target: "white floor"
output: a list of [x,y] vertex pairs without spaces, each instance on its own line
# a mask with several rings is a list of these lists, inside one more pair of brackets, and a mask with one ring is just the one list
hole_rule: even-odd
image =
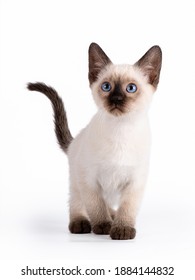
[[69,233],[67,228],[68,222],[68,209],[66,203],[68,199],[64,186],[61,182],[57,182],[54,189],[54,182],[45,182],[42,180],[40,186],[34,187],[32,182],[27,186],[29,190],[19,189],[16,197],[16,190],[13,194],[9,193],[9,186],[6,194],[11,198],[2,202],[1,217],[1,229],[0,233],[1,243],[0,255],[3,260],[16,260],[20,259],[31,260],[42,259],[53,260],[57,259],[80,260],[103,260],[130,259],[134,260],[138,259],[173,260],[186,260],[194,259],[195,255],[195,244],[194,240],[195,232],[195,207],[188,196],[188,199],[175,196],[167,197],[161,193],[161,197],[158,196],[157,191],[152,187],[148,187],[137,222],[137,237],[132,241],[113,241],[107,236],[100,236],[92,234],[80,235],[73,235]]

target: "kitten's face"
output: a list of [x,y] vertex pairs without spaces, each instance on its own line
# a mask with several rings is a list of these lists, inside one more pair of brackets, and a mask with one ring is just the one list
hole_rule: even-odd
[[137,111],[144,110],[150,102],[154,91],[154,87],[148,84],[146,77],[135,66],[127,65],[116,65],[110,64],[101,72],[98,79],[91,85],[93,95],[96,103],[99,107],[116,116],[122,115],[126,113],[131,113]]
[[97,44],[92,43],[89,49],[89,78],[90,84],[95,101],[99,108],[106,110],[109,113],[115,116],[119,116],[127,113],[131,113],[146,110],[150,102],[152,96],[157,86],[159,79],[161,64],[161,52],[159,47],[152,47],[135,65],[114,65],[102,50]]

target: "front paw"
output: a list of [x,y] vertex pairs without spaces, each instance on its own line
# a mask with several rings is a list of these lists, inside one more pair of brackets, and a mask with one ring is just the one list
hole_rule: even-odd
[[100,222],[102,223],[95,224],[92,229],[95,234],[100,234],[105,235],[110,233],[111,226],[111,222]]
[[111,229],[110,233],[110,237],[115,240],[123,240],[134,239],[136,234],[136,232],[135,228],[128,226],[123,226],[121,227],[117,226],[113,226]]
[[89,221],[85,218],[78,218],[70,222],[69,227],[70,232],[75,234],[90,233],[91,231],[91,226]]

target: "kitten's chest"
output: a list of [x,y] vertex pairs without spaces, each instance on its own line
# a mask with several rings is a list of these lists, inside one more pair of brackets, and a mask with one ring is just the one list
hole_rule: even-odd
[[126,186],[135,180],[136,177],[144,171],[147,167],[149,156],[149,138],[150,140],[149,133],[144,132],[142,136],[138,133],[130,133],[118,138],[113,141],[113,139],[107,140],[97,151],[97,160],[95,170],[95,179],[101,186],[105,200],[112,205],[113,203],[117,205],[121,193]]
[[97,177],[100,182],[101,180],[101,185],[110,186],[108,185],[117,186],[124,185],[130,181],[133,175],[145,159],[147,153],[147,149],[145,145],[142,146],[141,143],[132,140],[127,143],[125,140],[124,143],[118,142],[120,143],[113,143],[108,141],[106,144],[97,150],[96,165],[95,163],[96,168],[95,172]]
[[94,157],[104,168],[113,166],[115,169],[117,165],[119,169],[122,166],[135,167],[148,154],[150,143],[150,132],[149,128],[148,123],[144,121],[135,125],[131,125],[123,124],[117,127],[111,125],[100,129],[95,132],[91,140],[91,153],[94,153]]
[[135,127],[128,126],[123,127],[119,127],[118,129],[110,127],[105,131],[105,130],[102,131],[94,137],[91,143],[90,150],[91,167],[93,167],[93,173],[96,177],[96,181],[100,182],[102,186],[110,186],[110,185],[118,187],[119,186],[124,185],[131,180],[131,178],[136,171],[143,163],[147,161],[149,155],[150,137],[149,128],[146,126],[133,126]]

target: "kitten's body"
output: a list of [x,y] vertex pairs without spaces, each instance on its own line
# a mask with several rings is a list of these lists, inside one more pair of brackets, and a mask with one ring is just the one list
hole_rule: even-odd
[[81,175],[76,174],[81,170],[87,180],[87,184],[96,188],[101,185],[103,193],[103,196],[109,195],[106,200],[111,201],[110,193],[114,197],[135,177],[137,177],[136,173],[139,173],[148,166],[150,137],[148,121],[145,115],[138,120],[131,120],[128,116],[118,118],[110,116],[100,111],[93,118],[89,124],[77,137],[71,144],[68,151],[70,169],[73,173],[73,177],[80,179]]
[[[147,52],[134,66],[126,65],[113,65],[107,56],[97,44],[91,44],[89,51],[89,79],[94,99],[99,109],[97,113],[88,124],[73,141],[68,128],[65,112],[59,109],[59,103],[62,108],[62,102],[52,88],[49,88],[42,84],[29,84],[29,89],[41,91],[49,97],[53,104],[55,114],[56,132],[60,145],[67,153],[69,161],[70,171],[70,223],[69,228],[72,233],[83,233],[90,232],[92,227],[93,232],[99,234],[110,234],[111,238],[116,239],[130,239],[135,237],[135,224],[137,212],[146,182],[149,161],[150,139],[150,132],[147,113],[152,96],[158,83],[161,63],[161,52],[158,47],[154,47]],[[136,85],[136,94],[126,91],[129,84],[132,92],[132,85]],[[107,92],[107,88],[109,83],[111,89]],[[65,116],[64,119],[58,115]]]

